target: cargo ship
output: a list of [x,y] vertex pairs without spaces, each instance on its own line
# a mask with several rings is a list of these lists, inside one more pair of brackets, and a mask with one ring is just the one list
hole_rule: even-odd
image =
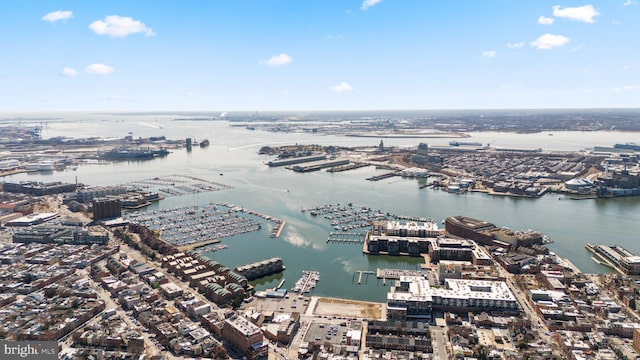
[[106,160],[141,160],[152,159],[156,157],[163,157],[170,153],[167,149],[133,148],[116,148],[110,150],[98,153],[98,158]]
[[618,149],[631,150],[636,151],[640,151],[640,144],[632,143],[634,142],[630,142],[628,143],[620,144],[616,144],[615,143],[614,148]]
[[457,141],[453,140],[455,141],[450,141],[449,144],[451,146],[482,146],[482,143],[478,142],[473,142]]

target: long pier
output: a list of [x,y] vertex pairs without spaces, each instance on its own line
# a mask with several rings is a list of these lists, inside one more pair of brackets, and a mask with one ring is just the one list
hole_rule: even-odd
[[370,164],[364,163],[351,163],[346,165],[340,166],[335,166],[330,168],[325,171],[329,172],[339,172],[357,169],[362,167],[366,167],[371,165]]
[[329,236],[326,241],[328,243],[332,242],[339,243],[343,243],[360,244],[364,243],[366,236],[367,232],[330,232]]
[[400,175],[398,173],[394,171],[395,172],[391,172],[379,175],[366,178],[366,180],[371,181],[378,181],[386,179],[391,177],[398,176]]
[[209,240],[208,240],[196,243],[186,245],[182,246],[177,246],[177,248],[180,252],[184,252],[184,251],[196,249],[208,245],[219,243],[222,240],[218,239],[211,239]]

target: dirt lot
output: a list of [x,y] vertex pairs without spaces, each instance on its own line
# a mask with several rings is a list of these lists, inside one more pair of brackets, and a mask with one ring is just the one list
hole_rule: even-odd
[[333,316],[355,318],[381,319],[384,304],[380,303],[367,302],[332,298],[318,298],[317,304],[313,312],[316,315],[326,316],[328,315]]

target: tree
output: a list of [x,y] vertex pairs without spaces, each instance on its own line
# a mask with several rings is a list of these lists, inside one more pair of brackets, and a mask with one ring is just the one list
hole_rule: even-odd
[[232,306],[235,310],[235,308],[239,308],[241,306],[242,302],[244,299],[244,294],[241,293],[237,295],[232,302]]

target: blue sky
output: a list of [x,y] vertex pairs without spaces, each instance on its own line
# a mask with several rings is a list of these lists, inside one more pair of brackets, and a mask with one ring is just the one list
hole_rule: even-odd
[[84,1],[3,0],[0,4],[0,111],[94,110],[98,111],[245,110],[346,110],[640,107],[640,5],[637,0],[613,0],[592,2],[528,0],[446,1],[412,0],[334,0]]

